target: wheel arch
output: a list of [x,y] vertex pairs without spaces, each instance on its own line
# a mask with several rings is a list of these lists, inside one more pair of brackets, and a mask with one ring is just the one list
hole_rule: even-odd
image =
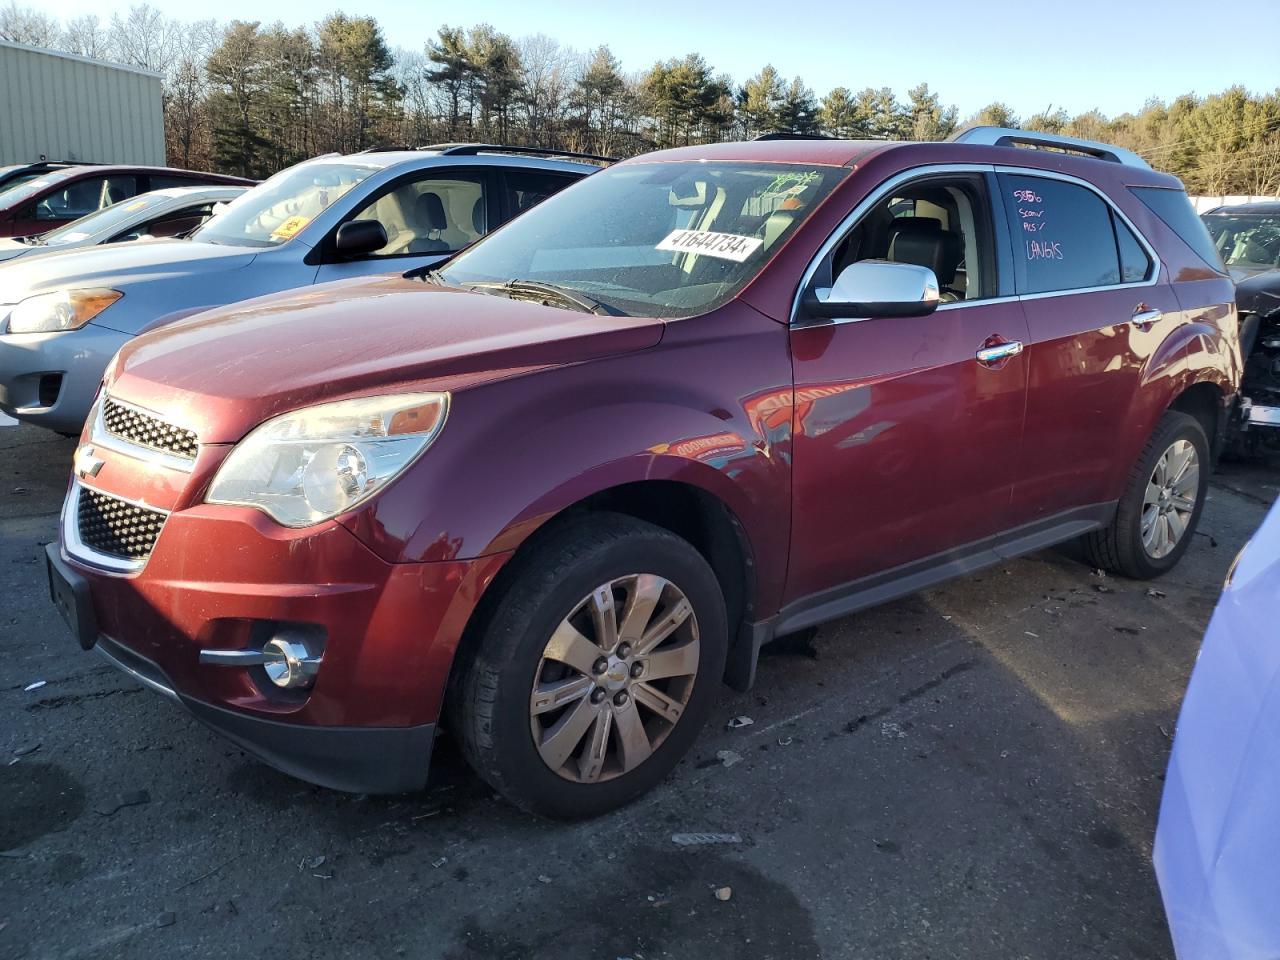
[[537,525],[513,524],[505,533],[518,528],[522,538],[485,589],[468,620],[455,653],[445,696],[453,696],[454,682],[466,660],[466,651],[475,647],[478,632],[482,631],[521,564],[516,562],[532,553],[563,525],[596,514],[619,514],[639,519],[669,531],[689,543],[705,559],[715,575],[724,596],[730,649],[734,649],[743,625],[756,616],[758,575],[755,550],[745,527],[727,501],[702,485],[682,480],[651,477],[604,486],[543,517]]

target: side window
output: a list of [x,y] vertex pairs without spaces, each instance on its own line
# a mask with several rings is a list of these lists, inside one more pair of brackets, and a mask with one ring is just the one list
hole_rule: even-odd
[[196,206],[170,212],[139,227],[133,232],[139,237],[168,238],[181,236],[201,225],[212,215],[212,203],[204,203]]
[[153,175],[150,176],[150,190],[158,190],[179,187],[188,187],[200,185],[201,181],[191,178],[168,175]]
[[1043,177],[1000,174],[999,178],[1013,246],[1018,292],[1025,294],[1052,292],[1118,284],[1121,278],[1120,263],[1110,207],[1091,190],[1078,185]]
[[1126,224],[1113,214],[1113,221],[1120,259],[1122,283],[1139,282],[1147,279],[1152,265],[1150,257]]
[[455,176],[419,180],[405,183],[383,194],[352,217],[356,220],[377,220],[389,236],[387,245],[368,256],[385,257],[454,252],[475,241],[486,231],[487,199],[484,181],[479,177]]
[[558,174],[536,171],[511,171],[506,174],[509,208],[511,216],[516,216],[536,205],[548,197],[574,182],[574,178]]
[[858,261],[875,259],[926,266],[934,272],[943,303],[987,298],[995,295],[995,262],[987,191],[981,177],[932,178],[905,185],[876,204],[837,245],[816,277],[818,285],[830,285],[847,266]]
[[102,208],[132,197],[137,193],[136,177],[130,176],[112,176],[108,177],[89,177],[74,181],[46,196],[36,207],[36,219],[53,221],[77,219]]

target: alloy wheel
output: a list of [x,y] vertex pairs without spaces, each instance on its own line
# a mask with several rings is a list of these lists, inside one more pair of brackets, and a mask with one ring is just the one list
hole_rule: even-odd
[[1179,439],[1174,442],[1158,460],[1146,487],[1141,520],[1141,534],[1144,550],[1153,559],[1162,559],[1173,551],[1186,533],[1197,503],[1200,481],[1200,463],[1195,447],[1189,440]]
[[580,601],[551,634],[535,673],[529,711],[533,741],[543,762],[561,777],[579,783],[595,783],[630,772],[649,758],[678,724],[692,693],[700,656],[697,621],[688,598],[674,583],[653,574],[631,574],[601,585]]

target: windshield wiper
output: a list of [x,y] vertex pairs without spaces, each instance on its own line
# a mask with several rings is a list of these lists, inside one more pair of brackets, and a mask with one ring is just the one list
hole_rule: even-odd
[[48,241],[43,239],[38,235],[18,237],[15,239],[24,244],[34,246],[48,245]]
[[470,289],[490,290],[500,293],[505,293],[510,299],[530,299],[529,294],[534,299],[541,297],[558,302],[591,313],[601,315],[616,315],[602,303],[572,289],[554,284],[538,281],[513,279],[505,282],[475,282],[464,285]]

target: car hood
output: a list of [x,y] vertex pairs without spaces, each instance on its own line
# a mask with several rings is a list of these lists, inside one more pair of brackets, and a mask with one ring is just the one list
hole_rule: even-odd
[[253,427],[275,415],[325,400],[409,389],[458,390],[474,383],[651,347],[662,339],[662,320],[596,315],[426,284],[420,281],[395,276],[341,281],[218,308],[134,339],[121,350],[106,377],[111,395],[155,411],[169,421],[194,429],[205,443],[235,443]]
[[1280,314],[1280,270],[1272,270],[1253,276],[1236,284],[1237,309],[1239,313],[1247,313],[1267,317]]
[[110,286],[118,289],[129,284],[158,277],[192,275],[239,268],[253,261],[259,251],[252,248],[226,246],[185,240],[159,240],[146,243],[111,244],[60,251],[43,252],[39,257],[24,258],[22,264],[0,265],[0,303],[14,303],[32,295],[64,288],[71,284],[78,286]]
[[31,250],[31,247],[13,238],[0,238],[0,262],[1,262],[19,257]]

